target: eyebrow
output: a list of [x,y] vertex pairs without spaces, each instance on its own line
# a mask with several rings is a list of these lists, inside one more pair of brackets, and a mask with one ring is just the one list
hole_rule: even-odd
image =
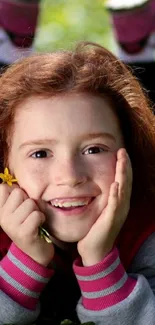
[[104,138],[108,138],[108,139],[113,141],[116,142],[116,141],[115,137],[111,134],[106,132],[101,132],[97,133],[92,133],[84,135],[81,137],[85,140],[89,140],[97,138],[102,138],[100,137]]
[[[81,140],[86,141],[99,138],[106,138],[113,141],[113,142],[117,142],[116,141],[115,137],[111,134],[106,132],[107,133],[101,132],[97,133],[91,133],[84,135],[80,136]],[[54,144],[58,142],[57,140],[53,139],[48,139],[44,138],[46,139],[36,139],[28,141],[25,142],[20,145],[19,148],[20,149],[26,146],[37,145],[42,145],[54,143]]]
[[45,139],[36,139],[28,141],[25,142],[20,145],[19,148],[20,149],[26,146],[39,145],[43,145],[47,144],[56,143],[57,141],[53,139],[49,139],[43,138]]

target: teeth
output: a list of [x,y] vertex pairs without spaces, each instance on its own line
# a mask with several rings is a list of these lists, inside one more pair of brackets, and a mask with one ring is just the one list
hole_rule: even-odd
[[72,207],[83,206],[88,205],[89,201],[89,200],[85,201],[80,201],[68,202],[70,201],[66,202],[62,202],[64,203],[58,202],[53,202],[53,203],[51,202],[52,205],[56,207],[61,207],[59,208],[66,207],[64,208]]

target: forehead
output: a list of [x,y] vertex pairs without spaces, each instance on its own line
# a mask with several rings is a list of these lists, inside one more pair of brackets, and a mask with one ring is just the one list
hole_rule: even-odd
[[48,133],[54,135],[59,133],[59,136],[64,135],[70,135],[82,132],[94,132],[98,131],[111,132],[115,135],[119,132],[121,132],[118,119],[106,97],[104,98],[87,94],[71,94],[69,95],[61,95],[49,98],[39,97],[31,97],[25,100],[18,108],[15,115],[15,133],[17,129],[23,136],[27,138],[33,134],[37,133],[39,136],[43,136]]

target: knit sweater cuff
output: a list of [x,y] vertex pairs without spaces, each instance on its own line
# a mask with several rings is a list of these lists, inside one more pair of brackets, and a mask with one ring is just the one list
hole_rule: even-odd
[[47,284],[54,272],[54,271],[45,267],[41,265],[36,262],[23,252],[13,243],[12,243],[8,252],[6,256],[1,260],[0,265],[0,289],[5,292],[8,296],[21,305],[26,308],[31,310],[35,310],[40,294],[44,288]]
[[95,311],[104,309],[111,306],[115,305],[129,296],[134,288],[136,283],[136,280],[128,276],[124,269],[124,268],[120,261],[117,248],[114,248],[101,262],[93,266],[83,267],[80,259],[76,260],[73,266],[74,270],[76,276],[81,290],[82,296],[82,304],[86,309]]

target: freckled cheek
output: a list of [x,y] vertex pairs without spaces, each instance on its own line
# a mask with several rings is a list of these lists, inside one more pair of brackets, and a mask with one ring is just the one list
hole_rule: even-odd
[[116,160],[116,155],[117,154],[111,153],[99,161],[94,164],[94,166],[92,166],[93,170],[92,172],[94,176],[94,180],[97,182],[101,189],[103,189],[105,193],[105,189],[108,190],[109,190],[110,186],[114,180],[115,178]]
[[43,172],[38,168],[28,167],[30,168],[24,167],[20,173],[20,169],[16,174],[16,176],[18,180],[20,187],[24,189],[30,198],[36,199],[36,200],[40,198],[40,196],[44,189],[46,185],[45,184],[46,177],[45,172]]

